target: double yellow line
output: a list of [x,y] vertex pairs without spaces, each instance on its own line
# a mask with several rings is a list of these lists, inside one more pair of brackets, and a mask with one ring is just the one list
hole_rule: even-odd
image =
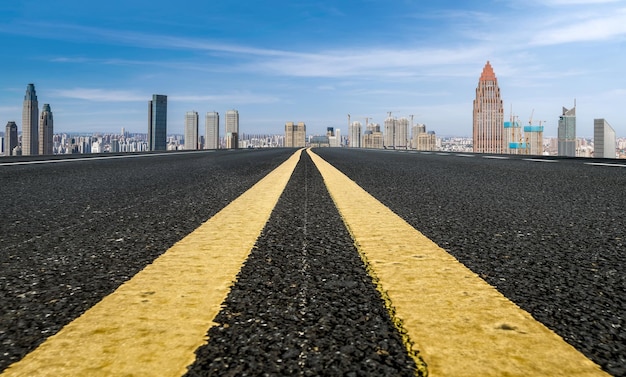
[[[522,310],[383,205],[344,175],[313,153],[308,151],[323,177],[331,195],[398,327],[402,331],[409,351],[421,367],[431,376],[605,376],[600,368]],[[9,376],[181,376],[195,359],[194,351],[207,341],[206,336],[234,279],[261,232],[298,162],[300,150],[279,167],[185,238],[179,242],[130,280],[3,373]]]

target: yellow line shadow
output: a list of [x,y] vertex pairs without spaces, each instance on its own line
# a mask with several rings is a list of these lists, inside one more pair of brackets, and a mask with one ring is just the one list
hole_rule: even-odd
[[195,350],[207,341],[206,335],[244,261],[248,256],[286,185],[300,157],[300,150],[226,207],[179,242],[107,297],[48,339],[35,350],[4,371],[3,376],[181,376],[195,359]]
[[429,376],[473,377],[480,376],[609,376],[595,364],[554,333],[506,298],[491,286],[361,188],[342,173],[309,150],[308,151],[323,177],[329,191],[363,258],[378,282],[380,291],[391,306],[391,313],[401,325],[427,365]]

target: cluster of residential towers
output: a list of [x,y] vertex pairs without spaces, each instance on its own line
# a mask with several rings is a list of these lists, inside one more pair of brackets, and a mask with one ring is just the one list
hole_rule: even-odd
[[[351,122],[348,114],[348,147],[357,148],[382,149],[413,149],[429,151],[436,149],[436,136],[434,131],[427,132],[424,124],[414,124],[412,119],[392,117],[389,112],[384,124],[384,133],[379,123],[369,123],[369,118],[365,119],[366,128],[363,133],[362,123],[358,121]],[[304,122],[286,122],[285,127],[285,147],[303,147],[307,145],[306,132],[306,126]],[[340,130],[329,126],[325,135],[313,136],[308,145],[323,146],[341,146],[341,135]],[[412,137],[409,136],[410,129]]]

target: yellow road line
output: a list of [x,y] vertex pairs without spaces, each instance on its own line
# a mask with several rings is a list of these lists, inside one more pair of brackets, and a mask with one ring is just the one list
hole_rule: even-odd
[[608,376],[600,368],[557,335],[514,304],[445,251],[412,227],[343,174],[309,150],[361,254],[378,281],[380,290],[395,311],[391,313],[400,321],[425,362],[430,376]]
[[219,310],[237,273],[254,245],[287,183],[300,157],[299,150],[284,163],[185,238],[124,284],[21,360],[8,368],[2,376],[181,376],[195,359],[194,351],[207,341],[206,334]]

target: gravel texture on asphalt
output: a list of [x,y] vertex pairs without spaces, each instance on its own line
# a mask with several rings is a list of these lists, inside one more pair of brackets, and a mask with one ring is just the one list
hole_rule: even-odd
[[125,282],[170,247],[224,207],[295,152],[291,148],[254,151],[223,151],[189,154],[175,153],[159,156],[93,161],[79,161],[40,165],[0,166],[0,371],[19,359]]
[[339,169],[421,232],[441,246],[510,299],[558,334],[608,372],[616,376],[626,376],[626,169],[585,165],[583,159],[561,159],[551,164],[520,159],[498,160],[463,156],[330,148],[316,148],[315,152]]
[[197,350],[197,360],[189,369],[187,376],[254,376],[258,375],[313,376],[415,376],[416,365],[409,355],[361,258],[324,185],[321,175],[307,154],[303,153],[299,163],[253,250],[241,270],[215,322],[219,324],[208,331],[209,343]]

